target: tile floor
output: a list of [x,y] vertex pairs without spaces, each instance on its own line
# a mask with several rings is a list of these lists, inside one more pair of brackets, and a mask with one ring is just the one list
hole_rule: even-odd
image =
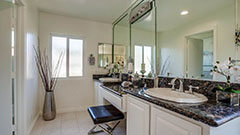
[[[92,121],[87,111],[82,111],[84,112],[78,112],[68,113],[58,114],[55,120],[51,121],[45,121],[40,118],[38,120],[30,135],[88,135],[88,131],[94,126]],[[122,121],[120,125],[115,129],[113,135],[126,135],[126,126],[125,121]],[[107,135],[105,132],[96,134],[97,135]]]

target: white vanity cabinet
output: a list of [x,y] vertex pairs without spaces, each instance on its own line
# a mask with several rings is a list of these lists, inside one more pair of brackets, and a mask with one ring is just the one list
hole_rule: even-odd
[[94,85],[95,99],[95,105],[103,105],[104,103],[102,95],[100,88],[101,82],[97,81],[94,81]]
[[127,135],[149,135],[149,121],[150,105],[142,101],[140,101],[134,97],[130,96],[128,96],[127,101]]
[[225,134],[232,135],[240,135],[240,127],[239,129],[240,121],[240,117],[230,121],[218,127],[212,127],[206,124],[197,121],[172,111],[166,109],[156,105],[149,102],[133,96],[128,94],[127,101],[127,135],[227,135]]
[[153,107],[151,109],[151,135],[202,135],[202,131],[201,127],[192,123],[177,117],[166,112],[157,108]]
[[160,109],[155,107],[149,103],[138,98],[128,95],[127,104],[127,135],[202,135],[202,127],[178,117],[168,113],[163,110]]

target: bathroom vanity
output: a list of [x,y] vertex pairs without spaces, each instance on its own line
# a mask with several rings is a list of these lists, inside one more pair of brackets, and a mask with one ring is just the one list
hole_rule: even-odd
[[[183,78],[184,85],[178,91],[189,90],[191,95],[192,91],[188,89],[196,86],[200,88],[193,91],[202,95],[200,99],[206,102],[195,104],[191,103],[186,104],[173,102],[150,96],[142,92],[142,88],[137,89],[131,88],[126,89],[121,87],[119,83],[112,83],[106,84],[95,81],[96,104],[101,104],[110,103],[114,105],[119,109],[127,114],[127,135],[227,135],[240,135],[240,107],[216,102],[216,93],[213,89],[219,86],[226,88],[225,78],[217,74],[211,74],[215,62],[222,63],[229,59],[239,60],[239,50],[237,44],[233,38],[234,33],[238,35],[238,30],[239,12],[239,0],[193,1],[188,0],[184,2],[179,0],[163,1],[152,0],[149,2],[141,1],[135,3],[113,23],[113,45],[120,44],[126,46],[126,52],[129,52],[125,58],[130,58],[125,61],[134,60],[134,73],[143,74],[147,76],[149,72],[152,73],[160,74],[158,83],[160,88],[171,88],[169,84],[174,77]],[[150,9],[146,11],[146,14],[142,16],[141,13],[145,13],[144,4],[151,4]],[[155,92],[161,97],[166,98],[163,92]],[[236,85],[235,90],[240,89],[239,83],[230,85]],[[189,95],[185,97],[184,94],[178,94],[183,98],[192,97]],[[155,85],[148,85],[148,89]],[[187,11],[180,11],[185,8]],[[177,102],[182,100],[174,99]],[[114,58],[114,48],[112,56]],[[233,77],[231,81],[237,79]],[[138,21],[134,21],[137,17]],[[158,69],[158,71],[153,70]]]
[[[227,135],[225,134],[234,135],[240,135],[240,129],[239,127],[240,123],[240,108],[219,103],[218,104],[209,91],[206,95],[208,97],[208,101],[203,103],[197,104],[184,104],[172,102],[160,99],[154,98],[142,92],[142,88],[134,89],[136,88],[122,88],[120,83],[103,83],[100,81],[95,81],[95,90],[97,95],[96,98],[97,104],[102,104],[111,103],[116,107],[123,112],[126,112],[127,126],[127,135]],[[199,92],[204,93],[203,87],[207,87],[211,86],[216,85],[215,82],[208,82],[208,85],[206,86],[206,82],[202,81],[195,80],[191,80],[191,83],[195,84],[197,81],[201,86]],[[160,77],[159,84],[160,87],[166,85],[170,78]],[[184,82],[188,83],[189,80]]]

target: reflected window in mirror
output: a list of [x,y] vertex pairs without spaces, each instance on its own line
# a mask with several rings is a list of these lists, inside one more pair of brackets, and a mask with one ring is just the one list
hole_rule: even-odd
[[152,46],[136,45],[134,47],[134,71],[140,74],[141,74],[142,66],[143,62],[145,65],[145,75],[151,72],[152,72],[153,66],[153,48]]
[[112,63],[112,44],[104,43],[99,43],[98,48],[98,63],[99,67],[103,67],[102,68],[107,66]]

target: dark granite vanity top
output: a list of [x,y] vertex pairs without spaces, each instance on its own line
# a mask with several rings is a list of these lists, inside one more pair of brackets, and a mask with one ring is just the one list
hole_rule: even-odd
[[119,96],[123,96],[121,95],[126,94],[122,89],[120,84],[105,84],[101,85],[101,87],[105,88],[105,89],[118,95]]
[[137,97],[150,102],[164,108],[183,115],[187,117],[206,124],[210,126],[215,127],[219,126],[231,120],[240,116],[240,107],[236,107],[227,105],[222,103],[217,103],[215,99],[213,99],[209,98],[208,102],[200,104],[181,104],[168,101],[155,98],[153,98],[141,92],[141,89],[127,88],[123,88],[118,84],[106,84],[102,86],[102,87],[116,94],[121,96],[126,93],[130,94]]
[[98,79],[102,78],[111,77],[109,75],[105,74],[94,74],[93,76],[93,80],[97,81],[101,81]]

